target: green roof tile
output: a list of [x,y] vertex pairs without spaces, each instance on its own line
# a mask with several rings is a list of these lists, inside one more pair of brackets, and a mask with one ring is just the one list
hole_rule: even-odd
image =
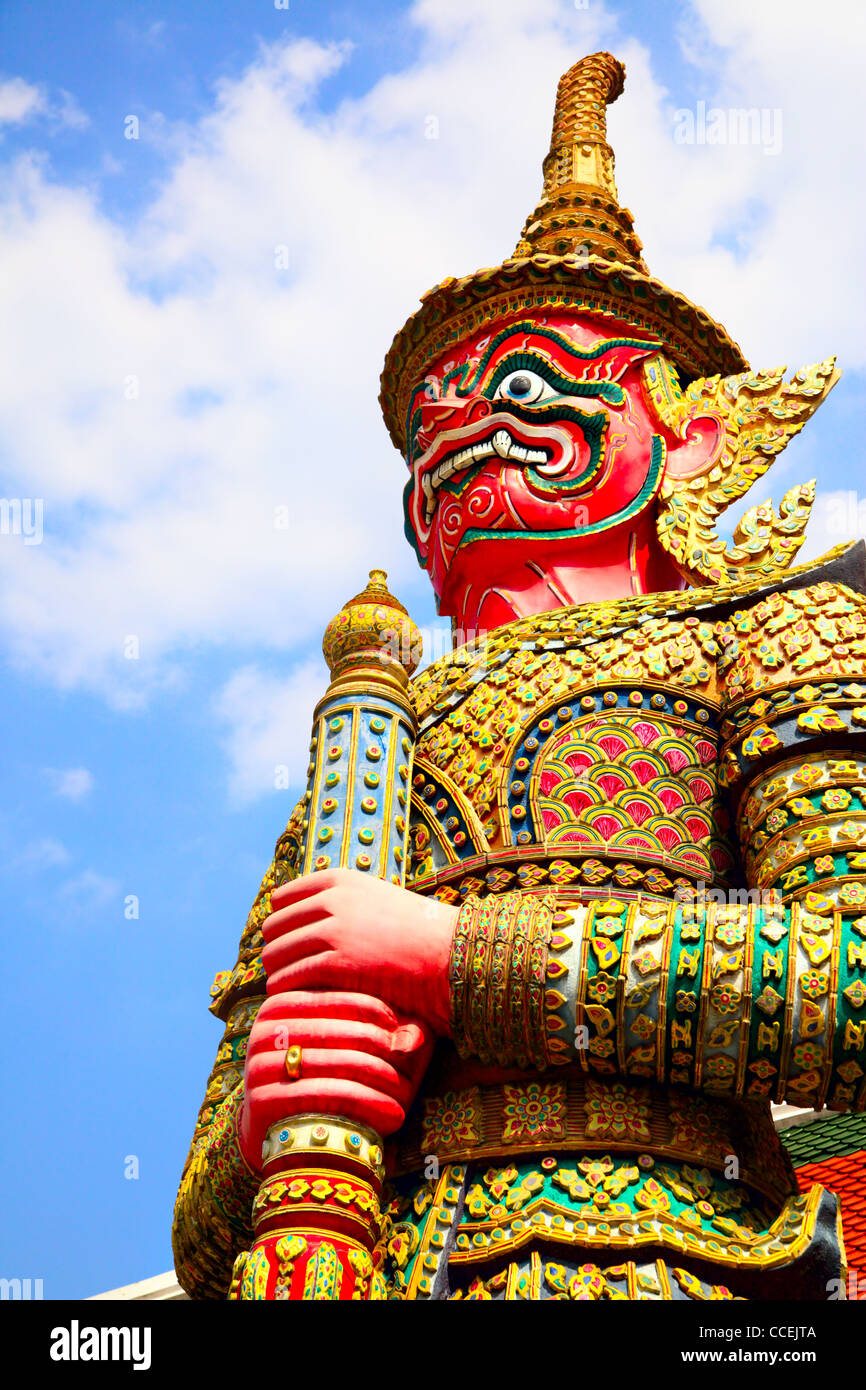
[[866,1149],[866,1112],[835,1115],[832,1119],[816,1120],[806,1124],[792,1126],[780,1132],[780,1137],[789,1154],[795,1167],[821,1161],[827,1158],[846,1155]]

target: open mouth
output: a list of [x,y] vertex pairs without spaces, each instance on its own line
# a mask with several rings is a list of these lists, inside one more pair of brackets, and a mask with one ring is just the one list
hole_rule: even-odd
[[516,440],[508,428],[500,426],[488,438],[482,439],[446,455],[435,467],[421,474],[420,480],[424,498],[424,521],[428,525],[435,512],[438,500],[437,494],[442,485],[457,474],[494,457],[519,465],[532,465],[543,476],[553,478],[563,473],[570,467],[572,460],[569,453],[559,450],[560,457],[554,461],[554,450],[546,447],[531,447]]

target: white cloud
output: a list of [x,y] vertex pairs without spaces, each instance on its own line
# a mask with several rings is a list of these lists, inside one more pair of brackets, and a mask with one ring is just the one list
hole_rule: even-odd
[[54,868],[70,862],[71,854],[62,843],[50,837],[44,837],[27,843],[23,848],[12,855],[2,866],[6,870],[33,872]]
[[51,114],[59,125],[75,130],[81,130],[87,128],[90,124],[90,118],[82,108],[73,94],[61,89],[59,93],[58,101],[51,109]]
[[46,117],[53,128],[67,128],[79,130],[89,125],[89,118],[73,95],[64,89],[59,89],[56,100],[50,100],[43,86],[32,84],[19,77],[0,80],[0,126],[21,126],[39,117]]
[[[242,805],[267,794],[282,791],[284,796],[287,781],[297,791],[306,766],[314,706],[324,693],[328,683],[327,669],[322,661],[311,660],[296,668],[285,678],[272,677],[253,666],[244,667],[233,674],[214,701],[215,717],[224,730],[223,744],[230,766],[229,789],[234,802]],[[286,821],[294,805],[294,801],[286,810]]]
[[59,769],[45,768],[44,773],[55,795],[76,802],[81,800],[89,794],[94,785],[94,779],[92,774],[87,768],[77,768]]
[[[672,264],[662,244],[660,269],[722,319],[755,365],[774,366],[786,360],[793,367],[837,353],[843,367],[864,367],[866,352],[861,326],[866,305],[866,278],[862,273],[864,146],[860,138],[862,73],[866,57],[866,25],[860,0],[842,0],[817,12],[803,0],[725,0],[691,0],[682,26],[697,68],[693,97],[722,108],[752,108],[781,114],[781,152],[768,158],[761,145],[678,146],[676,182],[667,186],[673,201],[651,197],[652,167],[646,163],[631,206],[651,209],[655,224],[672,211],[680,229]],[[741,242],[734,255],[715,244],[725,232]],[[678,94],[668,93],[669,108],[688,106]]]
[[139,24],[128,18],[123,18],[116,21],[118,33],[132,46],[139,50],[142,46],[161,46],[167,27],[165,19],[148,23]]
[[853,490],[840,489],[817,494],[803,546],[794,562],[798,564],[820,557],[833,548],[844,543],[866,538],[866,497]]
[[[621,198],[634,209],[652,270],[718,315],[758,365],[810,362],[838,349],[843,365],[862,365],[861,191],[851,132],[860,128],[859,72],[866,63],[866,36],[838,4],[816,19],[812,7],[731,0],[722,26],[707,0],[692,0],[687,10],[694,79],[687,94],[664,89],[646,52],[598,2],[587,10],[521,0],[419,0],[412,10],[423,41],[418,59],[325,116],[317,106],[318,85],[353,58],[348,47],[289,41],[265,46],[239,79],[219,83],[211,111],[193,126],[163,130],[167,173],[159,193],[131,227],[109,220],[94,191],[63,185],[36,155],[22,156],[3,172],[0,250],[6,273],[0,297],[0,430],[7,492],[44,499],[44,542],[27,548],[6,537],[0,548],[0,625],[15,662],[60,687],[85,686],[124,706],[184,682],[184,653],[230,643],[248,652],[291,651],[296,663],[374,563],[387,566],[398,594],[418,573],[401,533],[402,466],[387,440],[377,408],[378,374],[390,339],[430,284],[507,256],[539,191],[556,81],[570,60],[604,45],[622,55],[629,69],[626,94],[609,115]],[[758,148],[677,145],[673,138],[673,113],[690,99],[783,108],[783,152],[770,159]],[[240,712],[240,674],[224,690],[236,797],[249,797],[266,772],[273,737]],[[247,675],[249,700],[272,698],[268,678]],[[728,234],[746,219],[750,237],[737,247]],[[130,635],[139,641],[138,660],[123,655]],[[438,139],[424,139],[430,114],[438,120]],[[258,772],[243,771],[244,748]]]
[[24,123],[45,110],[46,102],[43,90],[19,77],[0,80],[0,125],[18,125]]
[[58,892],[63,902],[65,912],[70,912],[78,916],[84,916],[101,911],[113,900],[118,901],[118,913],[122,906],[119,899],[120,887],[117,881],[91,869],[86,869],[60,885]]

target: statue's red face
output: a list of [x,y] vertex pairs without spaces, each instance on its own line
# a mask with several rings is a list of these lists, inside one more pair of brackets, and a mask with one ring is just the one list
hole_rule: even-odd
[[[554,310],[488,327],[438,360],[415,392],[408,414],[408,461],[412,476],[405,495],[407,533],[430,576],[443,612],[466,613],[466,585],[494,587],[516,566],[538,573],[554,564],[610,552],[614,533],[625,540],[637,533],[637,518],[650,510],[665,468],[665,444],[644,395],[641,364],[662,345],[624,325]],[[494,626],[519,610],[516,605],[483,625]]]

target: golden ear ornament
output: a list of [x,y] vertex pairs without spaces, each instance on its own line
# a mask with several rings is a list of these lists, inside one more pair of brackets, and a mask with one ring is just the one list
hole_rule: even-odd
[[658,539],[686,580],[699,588],[751,574],[765,577],[790,565],[802,544],[815,493],[815,479],[787,490],[776,514],[769,499],[751,508],[734,528],[732,545],[717,535],[716,524],[721,514],[751,488],[820,405],[841,376],[833,358],[799,369],[788,382],[784,380],[786,368],[701,378],[682,388],[671,361],[659,353],[644,364],[644,382],[659,419],[674,436],[684,439],[689,423],[708,416],[717,418],[724,430],[720,449],[704,470],[689,479],[666,475],[660,490],[656,523]]

